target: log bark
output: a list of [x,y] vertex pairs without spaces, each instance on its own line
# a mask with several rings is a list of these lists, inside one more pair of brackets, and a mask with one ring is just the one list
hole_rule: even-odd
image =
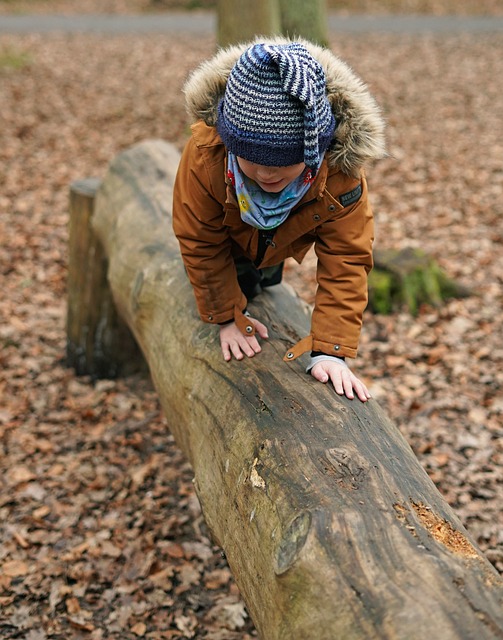
[[200,322],[171,228],[170,215],[172,184],[179,156],[171,144],[149,140],[116,157],[99,190],[92,224],[109,260],[108,277],[116,305],[141,346],[174,437],[194,468],[196,489],[209,530],[223,550],[260,636],[265,640],[456,639],[491,639],[503,637],[503,582],[420,465],[406,441],[374,399],[365,404],[343,398],[305,374],[300,362],[285,364],[281,358],[288,347],[308,330],[309,320],[302,302],[280,284],[257,298],[250,310],[271,328],[259,357],[225,363],[220,354],[216,328]]

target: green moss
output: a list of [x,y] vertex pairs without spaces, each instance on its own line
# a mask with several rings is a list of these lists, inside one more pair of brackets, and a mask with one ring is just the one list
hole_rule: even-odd
[[24,51],[17,51],[8,47],[7,49],[0,49],[0,71],[12,71],[21,70],[29,66],[32,61],[30,54]]
[[375,268],[369,275],[369,306],[374,312],[386,315],[392,312],[393,308],[393,279],[390,273]]
[[375,253],[375,267],[369,278],[369,306],[375,313],[388,314],[399,308],[405,308],[413,315],[417,315],[422,304],[427,304],[438,307],[446,300],[453,297],[463,297],[470,294],[468,290],[449,278],[434,260],[421,250],[407,248],[402,250],[388,250]]

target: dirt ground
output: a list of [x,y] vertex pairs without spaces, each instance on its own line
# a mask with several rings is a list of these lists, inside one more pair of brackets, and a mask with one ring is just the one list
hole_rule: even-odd
[[[2,294],[0,303],[0,636],[27,640],[169,638],[247,639],[256,635],[220,549],[211,543],[193,490],[191,470],[169,435],[169,417],[162,414],[148,378],[96,381],[77,377],[65,365],[65,339],[68,190],[73,179],[104,175],[109,161],[121,150],[145,138],[165,138],[182,148],[188,132],[181,91],[185,75],[215,49],[213,39],[153,36],[104,37],[76,35],[0,36],[0,279]],[[382,107],[387,123],[389,157],[369,170],[369,185],[377,222],[377,247],[420,247],[436,258],[449,275],[471,288],[472,295],[438,309],[423,307],[416,319],[402,310],[385,317],[366,312],[359,356],[353,365],[413,448],[419,460],[495,567],[503,573],[503,342],[501,326],[503,307],[503,96],[498,78],[503,76],[503,34],[450,36],[369,34],[334,38],[330,45],[367,82]],[[300,268],[289,267],[287,279],[310,301],[314,290],[313,260],[310,256]]]

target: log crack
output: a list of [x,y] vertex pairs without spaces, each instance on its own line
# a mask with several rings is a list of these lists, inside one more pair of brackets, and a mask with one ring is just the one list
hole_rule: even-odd
[[479,556],[476,550],[463,533],[453,528],[449,521],[434,513],[430,507],[421,502],[417,502],[411,501],[411,506],[417,518],[412,519],[410,510],[407,506],[397,503],[393,505],[397,518],[410,532],[415,537],[419,537],[416,525],[420,524],[426,531],[429,536],[442,545],[451,552],[466,558],[475,558]]

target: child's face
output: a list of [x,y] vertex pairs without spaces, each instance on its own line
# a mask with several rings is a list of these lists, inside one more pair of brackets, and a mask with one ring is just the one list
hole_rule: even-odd
[[307,165],[303,163],[282,167],[272,167],[261,165],[251,162],[237,156],[238,163],[242,172],[249,178],[255,181],[263,191],[274,193],[278,193],[294,180],[301,175]]

